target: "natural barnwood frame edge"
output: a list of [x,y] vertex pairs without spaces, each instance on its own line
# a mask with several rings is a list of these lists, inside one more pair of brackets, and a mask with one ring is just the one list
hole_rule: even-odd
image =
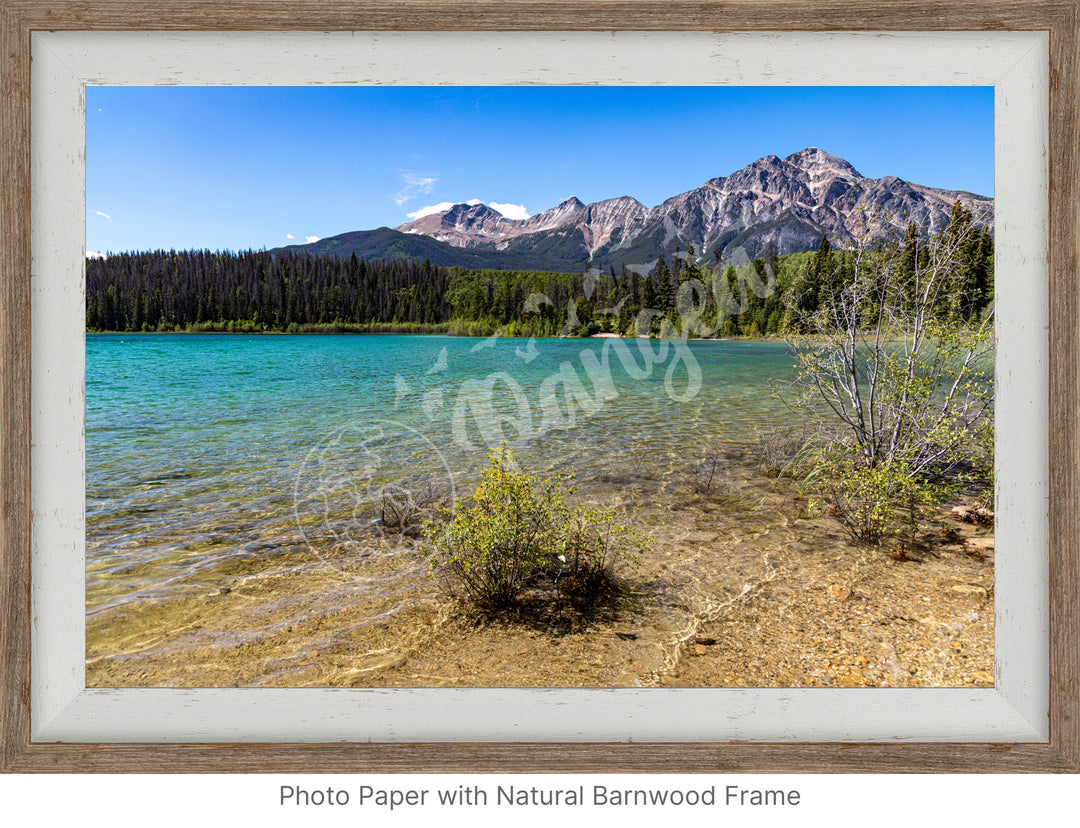
[[[1080,772],[1080,545],[1080,413],[1080,219],[1080,0],[962,0],[949,4],[879,0],[861,3],[778,0],[619,1],[597,0],[400,0],[396,2],[276,0],[174,3],[167,0],[108,0],[92,3],[55,0],[0,0],[0,769],[6,772],[623,772]],[[429,743],[421,744],[44,744],[30,740],[30,566],[31,532],[30,493],[30,50],[31,32],[59,30],[170,31],[243,30],[738,31],[1048,31],[1050,38],[1050,329],[1050,738],[1046,744],[817,744],[674,743],[648,744]]]

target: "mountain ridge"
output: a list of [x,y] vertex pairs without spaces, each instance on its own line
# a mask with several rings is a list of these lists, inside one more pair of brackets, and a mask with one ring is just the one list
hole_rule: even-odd
[[930,234],[946,225],[956,200],[975,213],[977,221],[993,231],[993,199],[965,191],[936,188],[887,175],[876,179],[863,176],[849,161],[813,146],[782,158],[769,154],[726,176],[709,179],[699,187],[670,197],[652,208],[627,195],[585,204],[575,196],[525,219],[510,219],[484,203],[461,203],[392,228],[352,232],[278,250],[304,250],[319,254],[380,256],[387,258],[428,258],[432,264],[577,272],[587,267],[625,267],[642,273],[652,269],[659,257],[683,256],[691,244],[699,260],[748,261],[773,248],[780,255],[814,249],[825,234],[842,245],[852,240],[865,216],[901,232],[912,222]]

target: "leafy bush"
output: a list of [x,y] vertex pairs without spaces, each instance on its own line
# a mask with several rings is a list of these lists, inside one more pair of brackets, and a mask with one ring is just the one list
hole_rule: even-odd
[[475,492],[463,499],[445,525],[426,524],[426,534],[433,548],[432,568],[447,573],[474,604],[486,612],[510,608],[528,584],[546,580],[556,595],[566,591],[589,604],[598,601],[616,588],[615,571],[620,564],[633,562],[647,544],[636,532],[618,525],[610,511],[567,504],[567,497],[573,493],[569,475],[556,475],[544,479],[520,469],[510,450],[502,447],[488,454],[490,462]]
[[614,512],[580,506],[567,515],[560,541],[562,552],[556,557],[560,565],[555,575],[555,583],[566,591],[590,603],[608,596],[618,589],[616,567],[622,564],[633,564],[648,547],[647,541],[632,530],[616,523]]
[[830,511],[845,527],[856,541],[867,543],[880,543],[885,537],[897,537],[906,532],[913,538],[923,527],[926,520],[936,512],[949,489],[944,484],[931,482],[913,473],[901,458],[892,458],[869,467],[856,455],[829,450],[817,455],[812,475]]

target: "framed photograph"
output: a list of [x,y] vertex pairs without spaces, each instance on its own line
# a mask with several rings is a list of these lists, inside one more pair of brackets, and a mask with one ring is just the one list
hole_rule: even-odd
[[1077,469],[1078,210],[1077,2],[985,2],[914,12],[905,4],[561,2],[117,3],[3,0],[0,181],[1,661],[4,771],[843,772],[1076,772],[1080,767]]

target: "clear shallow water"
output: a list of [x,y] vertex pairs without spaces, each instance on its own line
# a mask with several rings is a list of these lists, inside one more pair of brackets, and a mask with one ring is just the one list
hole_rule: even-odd
[[350,527],[371,520],[390,485],[414,492],[433,482],[462,494],[485,464],[484,449],[505,439],[528,468],[540,471],[574,469],[583,494],[601,494],[619,485],[619,471],[645,464],[654,477],[683,473],[707,443],[744,443],[759,429],[780,425],[791,415],[770,393],[772,381],[790,376],[791,361],[783,344],[754,342],[693,342],[686,344],[605,339],[567,340],[474,339],[436,336],[87,335],[86,487],[88,608],[92,612],[116,603],[161,594],[180,580],[229,561],[239,553],[346,537]]

